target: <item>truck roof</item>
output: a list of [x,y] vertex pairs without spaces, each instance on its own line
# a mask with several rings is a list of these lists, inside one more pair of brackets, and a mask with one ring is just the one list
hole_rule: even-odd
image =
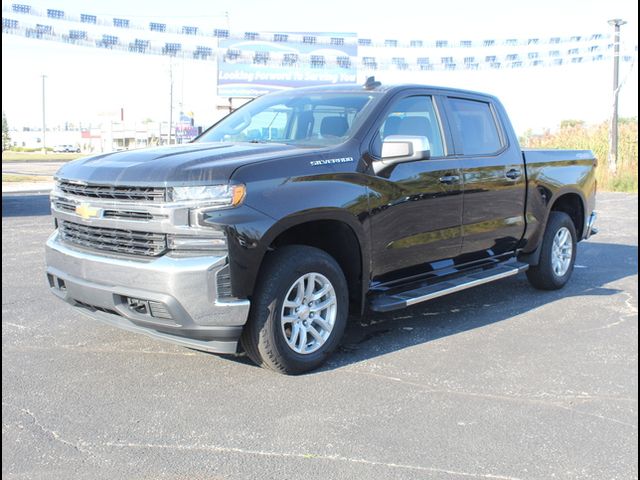
[[[406,84],[383,84],[370,88],[366,88],[361,84],[320,85],[316,86],[296,88],[295,91],[310,93],[332,92],[341,93],[358,93],[367,91],[372,92],[386,93],[415,88],[434,90],[443,93],[454,94],[458,93],[468,95],[481,96],[497,100],[493,95],[482,92],[455,88],[420,84],[414,84],[408,83]],[[286,90],[282,92],[291,92],[291,90]]]

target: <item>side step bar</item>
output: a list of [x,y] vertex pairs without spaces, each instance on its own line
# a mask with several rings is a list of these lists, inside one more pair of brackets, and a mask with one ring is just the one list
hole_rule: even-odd
[[515,275],[528,269],[530,265],[518,262],[511,262],[479,272],[460,277],[435,284],[421,287],[415,289],[388,295],[379,295],[373,298],[370,303],[371,310],[378,312],[386,312],[404,308],[416,304],[453,293]]

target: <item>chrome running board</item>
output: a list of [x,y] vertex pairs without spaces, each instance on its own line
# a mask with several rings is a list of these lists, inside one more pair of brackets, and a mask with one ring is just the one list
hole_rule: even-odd
[[370,303],[371,310],[378,312],[386,312],[403,308],[450,294],[515,275],[528,269],[529,265],[518,262],[510,262],[478,272],[433,284],[419,287],[411,290],[387,295],[384,294],[373,297]]

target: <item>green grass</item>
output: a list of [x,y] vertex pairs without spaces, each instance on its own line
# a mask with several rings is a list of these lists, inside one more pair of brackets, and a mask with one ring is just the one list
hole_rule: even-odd
[[594,126],[585,126],[580,123],[566,125],[557,132],[553,133],[547,132],[543,135],[538,136],[526,135],[521,140],[522,147],[549,149],[588,149],[593,151],[598,161],[598,166],[596,172],[599,190],[637,193],[638,189],[638,124],[637,119],[621,119],[618,129],[619,140],[617,169],[615,175],[610,174],[607,162],[608,156],[608,136],[609,130],[607,122]]
[[11,151],[4,151],[2,154],[2,162],[28,162],[35,161],[39,162],[46,161],[54,161],[58,162],[63,161],[69,161],[86,156],[86,154],[70,153],[50,153],[44,154],[40,152],[36,153],[15,152]]
[[49,176],[37,175],[8,174],[3,173],[2,176],[2,182],[13,182],[11,183],[20,182],[49,182],[53,181],[53,177]]

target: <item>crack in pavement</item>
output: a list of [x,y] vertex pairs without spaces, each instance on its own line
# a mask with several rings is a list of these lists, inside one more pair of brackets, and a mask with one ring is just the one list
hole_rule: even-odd
[[21,408],[6,402],[2,402],[2,406],[8,406],[15,409],[30,418],[37,427],[46,435],[58,442],[77,451],[92,456],[96,455],[95,450],[110,448],[149,449],[162,449],[182,451],[200,451],[241,454],[247,455],[308,460],[318,460],[344,462],[397,469],[446,474],[459,477],[498,480],[521,480],[520,478],[508,475],[485,473],[466,472],[443,468],[387,462],[336,455],[330,455],[307,453],[283,452],[247,449],[236,447],[228,447],[210,444],[174,444],[152,443],[120,442],[107,441],[99,443],[87,442],[79,439],[76,444],[66,439],[56,431],[41,423],[33,412],[26,408]]
[[624,306],[626,309],[626,313],[622,310],[623,315],[619,317],[617,321],[607,324],[603,326],[589,329],[581,330],[581,333],[601,330],[608,329],[621,324],[625,322],[630,318],[636,317],[638,314],[638,308],[631,303],[634,299],[630,292],[622,291],[621,290],[620,294],[625,295]]
[[11,322],[5,321],[4,323],[3,321],[3,326],[10,326],[15,327],[21,330],[23,330],[29,328],[23,325],[16,324]]
[[286,458],[292,458],[310,460],[321,460],[345,462],[375,466],[381,466],[389,468],[419,471],[435,473],[442,473],[454,476],[470,478],[505,480],[521,480],[520,478],[511,476],[498,474],[466,472],[434,467],[394,463],[348,457],[337,455],[308,454],[288,452],[279,452],[245,449],[234,447],[226,447],[208,444],[194,445],[140,443],[106,442],[103,444],[108,447],[119,448],[158,449],[205,451],[224,453],[231,453]]
[[56,441],[75,450],[88,455],[93,456],[91,451],[81,447],[79,443],[87,444],[84,442],[79,441],[76,443],[67,440],[54,430],[51,429],[42,424],[38,419],[35,414],[28,409],[18,407],[12,404],[6,402],[2,402],[2,406],[8,406],[17,410],[32,419],[34,425],[40,429],[44,434],[52,438]]
[[[458,391],[433,389],[426,385],[416,382],[409,381],[399,378],[371,372],[362,372],[351,369],[345,369],[340,371],[360,375],[367,375],[422,389],[428,393],[480,398],[491,400],[495,400],[536,404],[548,407],[553,407],[573,412],[579,414],[604,420],[630,427],[637,430],[638,426],[635,424],[624,422],[607,416],[585,412],[556,402],[533,398],[503,395],[489,394],[474,392],[464,392]],[[596,397],[590,398],[595,399]]]

